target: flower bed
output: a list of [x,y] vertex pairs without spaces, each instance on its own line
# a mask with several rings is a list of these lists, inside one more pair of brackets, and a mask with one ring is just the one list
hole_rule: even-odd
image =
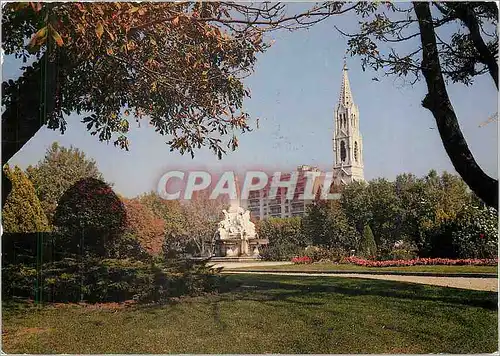
[[408,260],[397,260],[375,261],[363,259],[354,256],[352,257],[347,257],[344,261],[355,265],[369,267],[400,267],[405,266],[428,265],[465,265],[488,266],[494,266],[498,264],[498,259],[457,259],[435,258],[419,258]]
[[291,262],[295,264],[308,264],[312,263],[312,259],[310,257],[306,256],[301,256],[303,257],[296,257],[292,258]]

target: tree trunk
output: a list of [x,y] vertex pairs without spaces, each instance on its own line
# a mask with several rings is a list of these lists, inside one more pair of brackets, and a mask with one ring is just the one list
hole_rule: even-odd
[[[39,61],[25,71],[17,81],[3,82],[2,87],[4,93],[9,99],[6,104],[6,109],[2,115],[2,167],[46,124],[48,116],[56,110],[56,95],[58,76],[58,63],[47,59],[45,54]],[[8,179],[4,174],[2,168],[2,209],[5,201],[12,188]]]
[[425,2],[414,2],[413,6],[419,23],[421,41],[423,50],[422,71],[426,81],[428,92],[422,103],[423,107],[431,111],[434,117],[445,149],[454,167],[475,194],[489,206],[498,209],[498,181],[488,176],[477,164],[460,129],[457,118],[449,98],[440,66],[435,34],[429,4]]

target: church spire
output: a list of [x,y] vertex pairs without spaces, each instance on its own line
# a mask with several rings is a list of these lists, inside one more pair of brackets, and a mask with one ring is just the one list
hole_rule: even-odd
[[340,93],[339,100],[339,104],[342,104],[346,107],[351,106],[349,105],[353,104],[353,99],[347,72],[348,72],[347,62],[346,61],[346,57],[344,57],[343,75]]

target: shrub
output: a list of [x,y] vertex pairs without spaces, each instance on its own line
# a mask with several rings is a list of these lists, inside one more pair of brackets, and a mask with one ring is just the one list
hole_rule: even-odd
[[216,271],[209,269],[204,261],[194,263],[188,262],[179,264],[174,266],[156,262],[147,263],[125,259],[106,259],[88,258],[80,260],[68,258],[61,261],[46,263],[37,268],[20,264],[13,264],[3,267],[2,275],[6,277],[2,282],[3,297],[23,297],[52,302],[71,302],[84,301],[92,303],[99,302],[121,302],[133,299],[143,302],[161,302],[173,297],[177,297],[185,295],[198,295],[202,293],[217,290],[222,284]]
[[473,206],[465,206],[459,213],[454,220],[448,221],[430,235],[429,240],[430,249],[424,253],[430,257],[463,258],[492,258],[497,256],[498,230],[498,218],[497,213],[494,209],[480,208]]
[[498,213],[493,209],[469,207],[462,210],[455,221],[447,231],[451,230],[452,242],[457,257],[462,258],[492,258],[498,254],[497,244],[498,242]]
[[408,242],[400,240],[390,246],[389,252],[384,254],[380,256],[379,260],[409,260],[414,259],[418,257],[418,249],[412,244]]
[[409,260],[413,259],[417,257],[416,249],[407,248],[409,249],[398,248],[400,249],[394,249],[392,250],[390,255],[390,259],[395,260]]
[[342,258],[349,256],[343,249],[335,248],[327,248],[314,246],[310,246],[305,249],[304,255],[310,257],[313,262],[332,262],[336,263],[342,260]]
[[377,247],[374,238],[373,234],[369,225],[365,225],[362,238],[361,238],[359,250],[361,256],[366,257],[375,257],[377,254]]
[[302,231],[300,218],[296,217],[292,218],[270,218],[262,221],[259,225],[258,235],[262,238],[267,238],[269,242],[268,246],[263,247],[260,254],[263,259],[269,260],[288,261],[292,258],[302,253],[304,248],[306,245]]
[[148,252],[142,245],[139,239],[133,233],[126,231],[122,236],[118,237],[111,242],[108,246],[108,255],[112,258],[116,258],[120,259],[129,258],[136,260],[144,261],[148,261],[151,259],[151,255]]
[[20,168],[16,166],[11,170],[7,164],[4,169],[4,173],[12,184],[12,190],[6,199],[2,214],[2,225],[4,232],[19,233],[41,232],[49,230],[48,220],[36,195],[34,187],[30,181]]
[[272,261],[288,261],[295,256],[300,255],[304,253],[304,248],[288,243],[283,243],[281,244],[270,244],[266,246],[259,248],[261,258],[265,260]]

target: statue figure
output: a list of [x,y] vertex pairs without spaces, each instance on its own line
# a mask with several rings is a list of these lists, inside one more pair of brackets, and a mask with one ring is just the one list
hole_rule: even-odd
[[256,251],[253,245],[253,240],[257,238],[254,223],[250,221],[250,211],[247,210],[237,205],[232,205],[228,210],[223,210],[224,218],[218,225],[218,240],[228,240],[239,239],[240,241],[236,246],[234,242],[226,242],[222,243],[223,249],[225,251],[224,255],[229,256],[233,256],[233,254],[245,256],[253,256],[258,254],[258,248]]

